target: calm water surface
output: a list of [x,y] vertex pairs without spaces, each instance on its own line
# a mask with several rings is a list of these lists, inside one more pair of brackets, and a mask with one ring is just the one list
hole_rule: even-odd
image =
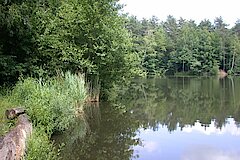
[[[62,152],[63,159],[70,160],[89,160],[126,160],[130,159],[149,160],[234,160],[240,159],[240,79],[236,78],[231,79],[227,78],[223,79],[213,78],[181,78],[171,77],[173,78],[155,79],[139,79],[134,81],[128,86],[122,88],[117,96],[115,104],[103,103],[98,105],[86,107],[87,118],[88,120],[87,126],[83,121],[77,122],[73,126],[71,130],[56,139],[59,142],[63,142],[66,144]],[[86,132],[86,136],[81,135]]]

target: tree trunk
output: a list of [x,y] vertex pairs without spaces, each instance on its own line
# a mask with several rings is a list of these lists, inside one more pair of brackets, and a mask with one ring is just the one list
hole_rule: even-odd
[[233,72],[235,61],[235,53],[233,53],[233,57],[232,61],[231,70]]
[[7,110],[6,113],[7,117],[14,117],[14,115],[19,115],[18,118],[16,127],[14,128],[8,133],[3,137],[0,137],[0,159],[3,160],[20,160],[23,158],[26,148],[26,144],[27,138],[31,135],[32,131],[32,125],[30,121],[28,120],[28,116],[25,114],[21,114],[24,113],[23,110],[24,109],[10,109],[12,110]]
[[183,60],[182,68],[182,72],[184,72],[185,68],[184,66],[184,62]]

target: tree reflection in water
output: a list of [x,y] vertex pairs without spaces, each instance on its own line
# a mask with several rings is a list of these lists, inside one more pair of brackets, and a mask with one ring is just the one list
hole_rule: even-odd
[[73,143],[69,144],[69,136],[59,135],[58,138],[62,140],[57,143],[64,143],[67,145],[63,148],[62,155],[63,159],[70,160],[105,160],[109,159],[114,160],[126,160],[133,156],[133,146],[140,144],[139,138],[136,138],[136,131],[139,126],[139,122],[130,115],[130,113],[126,111],[125,107],[112,106],[107,103],[101,103],[100,108],[95,106],[89,106],[85,108],[87,115],[88,123],[88,127],[87,133],[84,138],[78,137]]
[[[171,78],[153,79],[137,79],[133,81],[127,86],[120,86],[114,103],[102,103],[96,107],[91,106],[86,108],[88,122],[85,128],[86,134],[85,138],[74,136],[63,136],[62,141],[67,144],[62,153],[64,159],[99,159],[124,160],[138,158],[133,146],[142,144],[140,137],[136,135],[144,130],[149,130],[156,131],[165,127],[170,133],[178,131],[187,131],[197,129],[193,127],[199,125],[207,127],[213,125],[217,130],[221,130],[227,122],[229,117],[234,117],[236,126],[239,127],[240,107],[240,98],[236,97],[240,94],[240,79],[236,78],[232,79],[227,78],[223,79],[204,77],[206,78],[177,77],[169,77]],[[68,137],[75,140],[70,141]]]
[[123,96],[121,103],[134,113],[135,119],[140,120],[142,125],[147,128],[155,129],[160,125],[166,125],[169,131],[174,131],[178,124],[181,128],[186,125],[193,125],[198,120],[204,125],[209,125],[214,118],[217,127],[221,128],[225,123],[225,119],[229,117],[234,117],[237,123],[239,123],[240,111],[240,98],[235,96],[240,95],[240,79],[237,78],[233,79],[219,79],[210,77],[206,78],[176,77],[171,78],[155,79],[143,79],[134,81],[132,85],[125,90],[120,97]]

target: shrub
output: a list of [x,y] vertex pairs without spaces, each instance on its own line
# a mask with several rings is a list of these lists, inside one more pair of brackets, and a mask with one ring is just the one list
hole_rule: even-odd
[[57,150],[56,149],[51,141],[50,141],[48,136],[43,129],[39,128],[37,128],[33,130],[33,132],[32,136],[28,141],[27,149],[27,153],[24,158],[24,159],[29,160],[55,160],[59,159]]
[[74,75],[68,72],[63,75],[49,79],[45,80],[41,79],[38,80],[31,78],[26,79],[17,83],[12,93],[12,100],[26,108],[28,114],[33,122],[34,126],[40,126],[44,127],[46,132],[50,135],[55,131],[61,131],[67,128],[68,126],[74,118],[77,105],[77,103],[79,108],[86,98],[86,93],[87,93],[85,88],[84,77],[80,75]]

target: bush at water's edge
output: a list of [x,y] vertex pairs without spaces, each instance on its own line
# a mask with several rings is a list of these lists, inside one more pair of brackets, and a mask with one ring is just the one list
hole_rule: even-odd
[[72,74],[69,72],[65,73],[60,76],[43,80],[44,79],[37,79],[29,78],[19,81],[13,89],[8,97],[5,98],[9,103],[15,106],[21,106],[25,108],[33,124],[34,131],[31,137],[28,142],[28,146],[27,153],[24,159],[30,159],[32,160],[37,159],[50,160],[58,158],[58,154],[55,149],[50,139],[51,135],[55,132],[60,132],[68,128],[70,123],[74,120],[77,111],[82,110],[83,104],[87,97],[87,90],[85,84],[84,76]]

